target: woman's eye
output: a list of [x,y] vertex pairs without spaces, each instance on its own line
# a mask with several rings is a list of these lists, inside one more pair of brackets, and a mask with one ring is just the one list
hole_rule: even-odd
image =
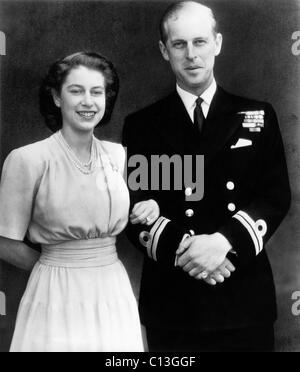
[[101,96],[103,93],[103,91],[95,91],[91,93],[96,96]]
[[72,89],[70,92],[73,94],[80,94],[81,92],[81,90],[76,89]]

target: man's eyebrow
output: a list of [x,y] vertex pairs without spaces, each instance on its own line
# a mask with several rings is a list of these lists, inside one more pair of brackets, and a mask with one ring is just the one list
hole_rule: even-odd
[[178,38],[178,40],[176,37],[175,39],[171,39],[171,43],[178,42],[186,42],[186,40]]
[[[188,42],[184,39],[176,38],[172,39],[171,38],[171,43],[180,42],[184,43]],[[195,40],[204,40],[204,41],[208,40],[208,37],[204,36],[199,36],[192,39]]]

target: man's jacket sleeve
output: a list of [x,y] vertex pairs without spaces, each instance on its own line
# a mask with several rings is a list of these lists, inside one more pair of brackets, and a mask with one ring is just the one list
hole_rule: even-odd
[[[165,265],[174,266],[175,260],[175,254],[183,237],[187,236],[187,230],[178,225],[166,217],[161,215],[155,223],[151,226],[139,224],[135,225],[129,223],[126,230],[127,235],[130,241],[151,259]],[[147,154],[143,145],[145,142],[144,134],[137,127],[142,124],[132,117],[128,117],[125,121],[123,132],[123,145],[127,151],[128,169],[130,164],[131,157],[139,154],[150,162],[151,154]],[[130,171],[128,171],[128,185],[130,193],[130,212],[136,203],[150,199],[157,200],[157,196],[156,192],[149,189],[145,190],[132,190],[132,186],[130,180]]]
[[245,207],[234,214],[230,220],[223,225],[219,231],[228,239],[237,255],[240,262],[246,264],[261,253],[266,243],[274,233],[289,209],[291,197],[288,175],[283,144],[276,114],[271,106],[267,104],[265,113],[264,138],[261,148],[260,163],[256,166],[260,167],[260,176],[257,182],[257,186],[249,204]]

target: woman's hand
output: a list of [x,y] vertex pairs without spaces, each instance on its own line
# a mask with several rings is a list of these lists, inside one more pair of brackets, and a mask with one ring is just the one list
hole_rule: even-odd
[[149,226],[156,222],[160,214],[160,209],[156,201],[152,199],[149,200],[140,202],[135,204],[132,210],[130,217],[130,222],[133,224],[144,224],[148,226]]

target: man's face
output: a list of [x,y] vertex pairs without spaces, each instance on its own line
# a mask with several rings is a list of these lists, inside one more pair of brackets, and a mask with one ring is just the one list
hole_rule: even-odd
[[178,11],[177,16],[169,19],[165,25],[167,33],[167,39],[166,43],[160,42],[160,48],[164,59],[170,62],[172,69],[176,76],[177,82],[181,88],[199,96],[213,82],[213,69],[216,56],[220,53],[222,42],[222,34],[215,35],[212,28],[212,20],[199,6],[188,7]]

